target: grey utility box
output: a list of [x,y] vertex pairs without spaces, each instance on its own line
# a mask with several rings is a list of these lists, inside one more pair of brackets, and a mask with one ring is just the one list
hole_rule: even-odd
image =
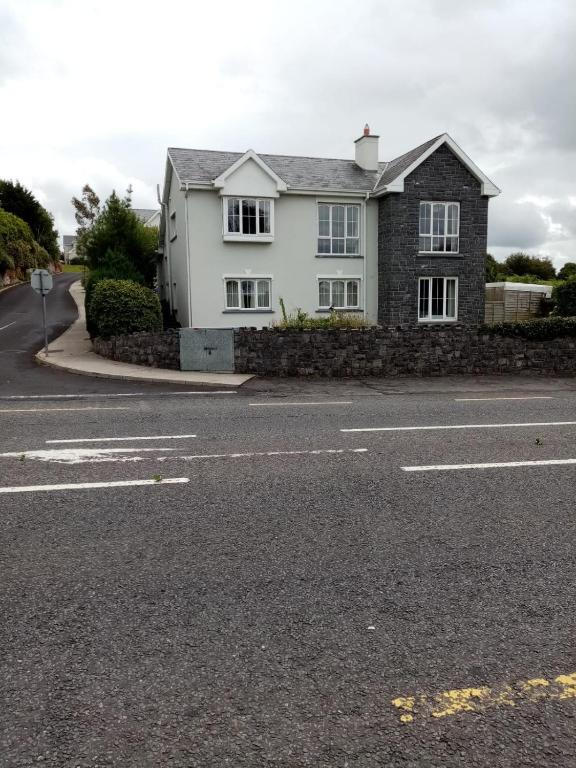
[[180,330],[180,370],[193,371],[234,372],[234,329],[197,329],[185,328]]

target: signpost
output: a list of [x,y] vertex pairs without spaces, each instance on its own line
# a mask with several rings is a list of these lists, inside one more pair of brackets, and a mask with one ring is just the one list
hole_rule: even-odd
[[42,296],[43,318],[44,340],[44,351],[47,356],[48,352],[47,325],[46,318],[46,295],[49,293],[53,286],[53,280],[52,276],[48,270],[42,269],[36,269],[31,272],[31,288]]

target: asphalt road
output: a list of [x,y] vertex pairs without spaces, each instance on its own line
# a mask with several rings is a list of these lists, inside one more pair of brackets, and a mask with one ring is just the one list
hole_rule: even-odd
[[42,765],[52,768],[258,766],[354,768],[378,766],[573,767],[576,763],[575,532],[575,463],[542,463],[576,460],[576,387],[571,381],[506,380],[340,383],[257,382],[237,394],[178,395],[160,390],[132,398],[114,390],[69,400],[7,399],[19,393],[4,386],[0,409],[0,616],[0,766]]

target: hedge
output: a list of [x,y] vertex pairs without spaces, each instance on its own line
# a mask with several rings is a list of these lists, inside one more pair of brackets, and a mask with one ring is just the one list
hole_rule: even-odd
[[565,317],[574,317],[576,314],[576,277],[571,277],[562,284],[557,286],[553,291],[553,297],[555,304],[555,310],[558,315]]
[[535,340],[549,340],[561,337],[576,337],[576,317],[561,317],[556,316],[530,320],[522,322],[506,322],[482,326],[479,332],[495,335],[518,337]]
[[103,279],[95,286],[87,309],[87,316],[89,316],[89,329],[92,336],[100,336],[106,339],[114,335],[127,334],[144,331],[151,332],[162,330],[161,305],[158,297],[152,290],[133,281],[125,280]]

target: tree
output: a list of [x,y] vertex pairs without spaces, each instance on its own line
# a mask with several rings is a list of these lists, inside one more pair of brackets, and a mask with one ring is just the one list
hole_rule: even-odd
[[512,254],[505,260],[504,265],[507,267],[511,274],[520,276],[527,275],[534,275],[546,280],[554,279],[556,276],[556,271],[549,258],[542,258],[530,255],[523,252],[517,252]]
[[40,204],[32,192],[19,183],[0,179],[0,208],[20,218],[29,225],[33,238],[39,245],[45,249],[53,260],[57,260],[61,257],[58,242],[58,233],[55,229],[53,216]]
[[562,280],[566,280],[576,275],[576,262],[567,262],[560,270],[558,273],[558,278]]
[[485,259],[485,276],[486,282],[494,282],[498,280],[499,272],[503,265],[496,261],[496,260],[492,255],[488,253]]
[[27,223],[13,214],[0,209],[0,276],[9,270],[23,271],[27,269],[47,266],[50,260],[50,256],[47,251],[34,240],[31,229]]
[[572,276],[563,283],[557,286],[553,291],[553,299],[555,303],[555,313],[561,316],[568,317],[576,317],[576,277]]
[[81,198],[73,197],[71,202],[75,210],[75,219],[78,225],[77,232],[77,236],[80,238],[92,227],[100,211],[100,199],[89,185],[85,184],[82,189]]
[[[113,253],[116,266],[119,254],[131,265],[131,271],[141,274],[143,284],[151,286],[156,275],[157,229],[145,227],[131,209],[129,194],[122,200],[114,191],[95,218],[92,225],[82,237],[82,249],[90,269],[102,272]],[[122,277],[116,274],[109,277]],[[132,274],[125,277],[132,278]]]

